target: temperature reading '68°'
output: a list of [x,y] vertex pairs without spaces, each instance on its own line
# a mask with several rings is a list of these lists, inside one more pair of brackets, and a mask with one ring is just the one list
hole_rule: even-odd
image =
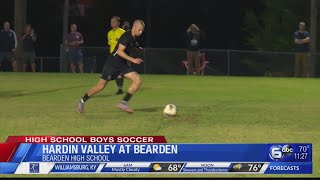
[[181,168],[181,164],[170,164],[168,168],[168,171],[172,171],[176,172],[177,171]]

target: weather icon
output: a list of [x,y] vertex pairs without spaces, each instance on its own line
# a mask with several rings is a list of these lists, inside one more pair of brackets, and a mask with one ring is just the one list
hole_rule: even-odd
[[158,164],[154,164],[153,167],[154,170],[157,171],[161,171],[162,169],[162,167]]
[[240,170],[242,168],[242,164],[237,164],[233,166],[233,169],[238,170]]

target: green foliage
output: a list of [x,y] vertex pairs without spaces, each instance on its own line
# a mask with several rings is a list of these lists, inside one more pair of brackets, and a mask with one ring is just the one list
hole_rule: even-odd
[[264,6],[263,10],[258,12],[253,10],[247,11],[245,15],[244,22],[244,30],[247,34],[246,45],[256,50],[269,51],[292,51],[293,47],[293,33],[297,30],[297,26],[300,21],[305,21],[307,24],[307,30],[309,23],[309,10],[310,2],[305,0],[261,0],[260,3]]

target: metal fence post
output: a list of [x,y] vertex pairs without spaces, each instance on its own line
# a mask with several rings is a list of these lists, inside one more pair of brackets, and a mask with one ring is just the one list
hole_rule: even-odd
[[41,56],[40,61],[41,67],[40,65],[41,69],[40,71],[43,72],[43,56],[42,58]]
[[146,65],[147,61],[146,56],[146,51],[149,49],[145,48],[143,53],[144,67],[143,73],[144,72],[143,74],[146,74]]
[[230,51],[228,48],[227,52],[228,66],[228,76],[230,76]]

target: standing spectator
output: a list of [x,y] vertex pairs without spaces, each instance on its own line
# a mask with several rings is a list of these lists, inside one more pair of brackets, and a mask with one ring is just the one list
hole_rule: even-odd
[[125,21],[122,26],[122,29],[126,30],[124,31],[129,31],[131,28],[130,23],[127,21]]
[[188,75],[192,75],[194,72],[195,70],[196,74],[196,75],[200,75],[200,57],[199,59],[200,51],[200,47],[202,39],[203,39],[202,34],[200,31],[199,27],[194,24],[192,24],[187,30],[185,40],[186,38],[187,52],[188,70]]
[[10,29],[10,23],[8,22],[4,22],[3,25],[4,29],[0,31],[0,67],[3,60],[7,60],[7,61],[11,62],[13,72],[17,72],[17,64],[14,58],[14,53],[17,47],[17,40],[15,32]]
[[26,72],[27,65],[28,61],[30,62],[32,70],[32,72],[35,72],[36,70],[35,57],[35,50],[34,43],[36,42],[37,38],[35,33],[34,32],[34,28],[33,30],[30,24],[26,25],[22,38],[23,46],[23,72]]
[[[112,29],[108,32],[107,36],[108,40],[108,44],[109,44],[110,48],[109,50],[110,54],[115,53],[113,52],[119,40],[123,33],[125,33],[125,30],[119,27],[120,25],[120,17],[115,16],[111,18],[111,27]],[[122,76],[118,76],[120,77],[116,78],[116,85],[117,83],[118,91],[115,93],[118,95],[123,94],[122,88],[123,86],[124,81]]]
[[72,73],[76,73],[76,69],[75,64],[78,64],[80,72],[81,73],[83,73],[83,67],[82,58],[83,56],[80,47],[80,45],[84,43],[83,37],[81,33],[79,32],[77,32],[77,25],[75,24],[71,24],[70,28],[71,30],[71,32],[65,36],[64,41],[65,45],[67,45],[68,46],[70,66]]
[[304,22],[300,22],[299,25],[299,30],[294,33],[295,53],[296,51],[295,58],[295,77],[301,77],[299,76],[305,77],[309,77],[309,47],[310,39],[309,32],[305,30],[305,28],[306,24]]

